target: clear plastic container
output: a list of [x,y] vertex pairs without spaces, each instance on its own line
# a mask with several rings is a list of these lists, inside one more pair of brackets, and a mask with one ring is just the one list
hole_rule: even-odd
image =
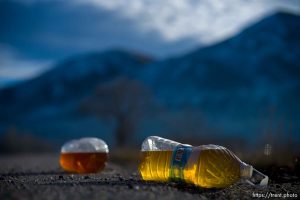
[[183,144],[156,136],[150,136],[143,141],[142,148],[142,158],[139,167],[140,174],[144,180],[161,181],[177,180],[182,181],[206,188],[224,188],[236,182],[241,179],[243,179],[252,184],[259,185],[268,185],[268,177],[256,170],[250,165],[243,162],[229,150],[224,147],[216,145],[204,145],[196,147],[192,147],[191,145]]
[[108,158],[108,152],[109,152],[107,144],[102,140],[97,138],[93,138],[83,138],[76,140],[72,140],[67,142],[63,145],[61,149],[60,160],[60,164],[63,169],[69,172],[82,173],[93,173],[98,172],[104,169],[106,163]]

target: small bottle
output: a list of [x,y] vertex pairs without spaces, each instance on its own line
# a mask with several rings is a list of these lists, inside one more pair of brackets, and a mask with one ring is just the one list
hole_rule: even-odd
[[61,149],[60,160],[60,164],[63,169],[69,172],[82,173],[95,173],[100,171],[104,169],[106,162],[108,158],[108,152],[109,152],[107,144],[103,140],[96,138],[80,138],[82,139],[68,141],[63,145]]
[[142,158],[139,166],[139,170],[143,180],[162,181],[170,181],[168,180],[182,181],[206,188],[223,188],[229,186],[241,179],[243,179],[252,184],[257,185],[268,185],[268,177],[256,170],[250,165],[243,162],[229,150],[224,147],[216,145],[204,145],[196,147],[192,147],[191,145],[183,144],[156,136],[150,136],[143,141],[142,148]]

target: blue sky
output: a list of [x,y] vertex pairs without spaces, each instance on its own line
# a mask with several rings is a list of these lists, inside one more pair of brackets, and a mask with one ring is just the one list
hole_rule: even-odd
[[50,67],[56,62],[73,55],[91,51],[101,51],[113,48],[122,48],[142,52],[153,56],[162,58],[183,53],[195,48],[212,44],[221,41],[238,33],[245,27],[278,10],[285,10],[293,13],[300,14],[300,0],[175,0],[42,0],[0,0],[0,87],[13,80],[20,80],[30,78],[37,75]]

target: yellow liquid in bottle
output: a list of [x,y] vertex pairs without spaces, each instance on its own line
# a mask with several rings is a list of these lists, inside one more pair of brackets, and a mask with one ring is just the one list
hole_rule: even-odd
[[173,152],[174,151],[142,151],[141,157],[142,155],[141,162],[139,168],[141,174],[143,179],[145,180],[166,181],[169,179],[170,169],[171,160]]
[[[200,153],[195,155],[201,155],[196,157],[195,162],[191,163],[189,160],[183,171],[184,177],[183,181],[207,188],[223,188],[228,186],[240,179],[240,165],[241,161],[231,152],[224,148],[216,149],[208,147],[201,149]],[[171,162],[173,151],[143,151],[141,161],[139,168],[141,175],[144,180],[164,181],[168,181],[170,177]]]

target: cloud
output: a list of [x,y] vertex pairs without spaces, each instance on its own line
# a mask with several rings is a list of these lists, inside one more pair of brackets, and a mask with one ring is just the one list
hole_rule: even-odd
[[0,44],[6,44],[14,48],[20,54],[24,57],[31,59],[44,59],[61,60],[79,54],[92,51],[103,51],[116,48],[126,49],[136,51],[147,54],[151,56],[164,57],[179,54],[188,50],[200,46],[192,39],[188,38],[171,42],[167,42],[157,31],[143,31],[139,26],[134,19],[130,19],[119,14],[114,11],[91,4],[70,4],[70,2],[65,3],[60,0],[46,1],[37,3],[19,2],[4,3],[0,0],[0,25],[7,27],[4,29],[0,30]]
[[[277,10],[286,10],[295,13],[300,14],[300,5],[299,0],[210,0],[108,0],[55,0],[61,2],[76,6],[91,5],[104,9],[115,12],[115,14],[134,21],[139,31],[143,33],[152,32],[156,32],[162,36],[167,42],[171,42],[178,41],[182,39],[191,38],[202,44],[210,44],[229,37],[237,33],[244,27],[268,14]],[[51,2],[51,0],[14,0],[27,4],[33,4],[37,2]]]
[[[42,8],[46,12],[51,12],[43,15],[38,15],[29,21],[27,27],[31,25],[30,21],[40,19],[45,21],[38,26],[44,28],[33,30],[37,32],[29,35],[34,35],[34,42],[41,40],[46,42],[48,46],[55,45],[75,49],[101,49],[112,46],[117,47],[119,46],[131,48],[153,54],[160,55],[172,54],[172,51],[161,52],[157,52],[160,46],[167,45],[174,45],[169,49],[173,49],[175,43],[183,43],[183,41],[194,41],[189,44],[190,48],[194,48],[195,46],[208,45],[230,37],[240,32],[243,28],[265,16],[277,10],[287,10],[291,12],[300,14],[300,5],[299,0],[191,0],[13,0],[25,4],[29,7],[36,3],[38,7],[43,4],[48,9]],[[153,49],[148,43],[155,43],[154,41],[142,42],[132,42],[132,38],[141,38],[142,41],[151,40],[150,36],[156,36],[152,40],[160,41],[161,45]],[[180,52],[179,49],[173,52]],[[131,41],[126,44],[126,40]],[[81,19],[89,19],[85,21]],[[133,47],[132,43],[136,43]]]
[[76,5],[90,4],[112,11],[123,17],[134,20],[140,31],[145,32],[155,31],[159,33],[166,41],[171,42],[177,41],[186,38],[192,38],[196,41],[203,44],[209,44],[226,38],[237,33],[243,28],[249,24],[276,10],[281,9],[296,13],[300,13],[300,5],[298,0],[225,0],[149,0],[76,0]]
[[300,5],[299,0],[169,0],[8,0],[0,1],[0,27],[4,26],[0,31],[0,81],[6,79],[26,79],[37,75],[50,67],[51,60],[60,60],[72,55],[94,50],[105,50],[111,48],[125,48],[143,52],[157,56],[165,57],[182,53],[199,46],[212,44],[236,34],[250,24],[277,10],[286,10],[300,15]]

